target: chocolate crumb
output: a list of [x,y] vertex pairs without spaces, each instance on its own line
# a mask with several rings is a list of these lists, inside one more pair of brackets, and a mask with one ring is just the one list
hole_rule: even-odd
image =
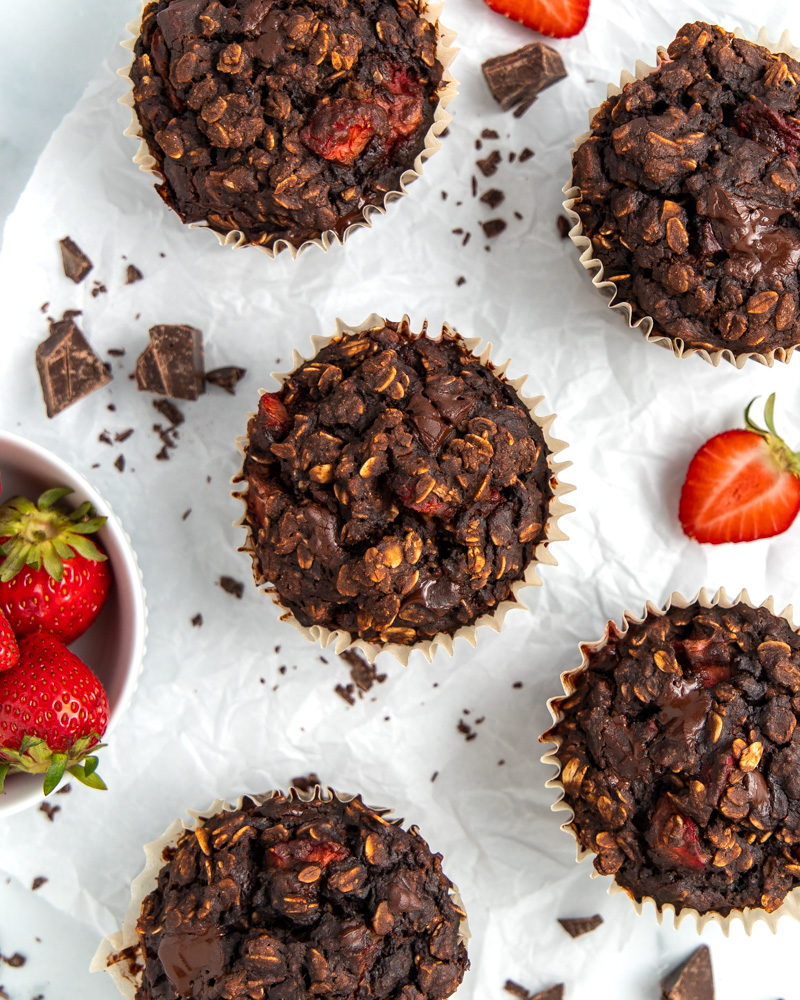
[[129,264],[126,271],[126,284],[129,285],[137,282],[143,280],[143,274],[136,266]]
[[91,291],[91,295],[95,298],[102,294],[106,294],[108,290],[106,286],[102,282],[94,281],[94,286]]
[[61,807],[57,805],[52,805],[47,802],[42,802],[39,808],[39,810],[45,814],[50,822],[54,822],[54,817],[57,812],[61,810]]
[[25,956],[18,952],[15,953],[15,954],[9,957],[3,956],[2,961],[12,968],[20,968],[24,966],[27,960]]
[[320,777],[314,772],[304,776],[295,777],[291,779],[291,785],[304,793],[311,791],[317,786],[323,787]]
[[107,409],[112,412],[116,412],[116,408],[117,409],[115,404],[112,403],[107,405]]
[[480,199],[481,202],[488,205],[493,210],[499,206],[505,199],[505,195],[503,191],[495,188],[491,188],[482,195]]
[[71,793],[71,783],[67,783],[60,788],[56,790],[55,794],[59,795],[63,795]]
[[114,463],[115,466],[119,472],[123,472],[125,468],[125,459],[123,454],[120,454],[117,458]]
[[513,113],[514,118],[521,118],[527,111],[532,105],[535,101],[535,98],[520,105]]
[[191,620],[191,624],[195,627],[201,627],[203,624],[203,618],[202,614],[198,613]]
[[535,155],[533,150],[528,147],[526,147],[519,153],[518,157],[520,162],[525,162],[531,158]]
[[662,981],[662,1000],[714,1000],[715,991],[710,952],[707,945],[702,945],[679,967]]
[[530,996],[529,1000],[563,1000],[565,992],[564,984],[558,984],[549,988],[534,995]]
[[108,430],[103,430],[98,437],[98,442],[113,446],[113,441]]
[[50,306],[50,302],[48,301],[43,303],[40,307],[40,311],[43,313],[47,312]]
[[353,684],[348,684],[346,687],[340,684],[335,686],[334,691],[345,701],[351,706],[355,705],[356,701],[354,694],[355,689]]
[[169,421],[173,428],[179,426],[184,423],[185,418],[182,412],[169,399],[157,399],[153,401],[153,407],[157,410]]
[[471,726],[469,726],[462,718],[458,723],[456,728],[458,732],[465,736],[465,740],[468,742],[477,738],[477,733],[473,731]]
[[572,226],[569,220],[563,215],[559,215],[556,220],[557,230],[561,239],[568,239]]
[[368,663],[366,659],[355,649],[349,649],[340,654],[340,658],[349,665],[351,679],[359,691],[359,697],[362,697],[362,692],[369,692],[375,683],[383,683],[387,678],[387,674],[378,674],[375,666]]
[[122,443],[129,439],[133,435],[134,431],[133,427],[120,432],[116,433],[114,439],[117,443]]
[[[448,192],[444,191],[441,191],[441,196],[442,200],[447,200],[448,196]],[[49,303],[46,304],[49,305]]]
[[476,164],[485,177],[493,176],[497,172],[498,164],[502,161],[502,157],[498,150],[493,150],[486,158],[476,161]]
[[522,986],[516,982],[510,979],[505,982],[504,990],[520,1000],[528,1000],[528,991]]
[[319,656],[319,661],[326,665],[330,662],[323,656]]
[[243,597],[244,589],[244,584],[229,576],[224,575],[220,577],[219,584],[225,592],[240,600]]
[[277,654],[280,652],[281,647],[280,645],[276,645],[274,648],[274,653]]
[[603,917],[598,914],[593,916],[584,918],[558,918],[558,922],[573,939],[580,937],[597,929],[604,922]]
[[481,223],[485,236],[490,239],[494,238],[501,234],[507,227],[506,221],[498,218]]
[[31,890],[34,891],[38,890],[41,886],[48,882],[48,878],[44,876],[37,876],[32,880]]
[[496,130],[486,128],[482,130],[481,137],[485,139],[496,140],[500,138],[499,134]]
[[512,687],[515,689],[521,689],[523,686],[523,682],[519,681],[512,683]]
[[236,386],[241,379],[246,375],[246,369],[232,366],[228,366],[212,370],[205,375],[205,381],[221,388],[230,394],[234,396]]
[[514,211],[514,217],[521,221],[523,219],[523,215],[518,211]]
[[185,522],[192,512],[192,508],[189,508],[182,514],[181,519]]
[[430,779],[431,783],[435,782],[439,774],[439,770],[435,771],[434,771]]
[[69,236],[60,241],[63,267],[66,277],[78,284],[85,279],[93,267],[93,263]]
[[460,276],[457,280],[456,283],[457,287],[461,287],[462,286],[466,283],[466,279],[464,276]]
[[112,348],[107,351],[109,355],[116,358],[125,356],[125,348]]
[[471,178],[471,190],[473,198],[477,196],[478,190],[478,185],[477,178],[473,175]]
[[475,148],[477,151],[481,151],[483,147],[482,141],[480,139],[476,139],[475,142]]
[[506,763],[505,759],[502,759],[497,762],[497,766],[504,766]]
[[509,163],[513,163],[517,158],[517,154],[514,152],[509,152],[508,157]]
[[458,227],[460,228],[455,228],[451,230],[452,233],[458,235],[462,235],[464,232],[463,228]]
[[467,232],[464,237],[462,241],[462,246],[466,246],[469,242],[471,238],[471,232]]
[[284,665],[280,665],[282,666],[279,666],[278,671],[282,676],[286,675],[288,667]]
[[167,445],[164,445],[160,451],[156,454],[155,459],[161,461],[165,461],[170,460],[170,456],[169,451]]

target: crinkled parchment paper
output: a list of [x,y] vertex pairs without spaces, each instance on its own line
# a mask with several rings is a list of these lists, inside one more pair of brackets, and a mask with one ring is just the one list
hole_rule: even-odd
[[[684,21],[698,15],[752,33],[764,22],[774,38],[787,26],[800,40],[800,15],[790,2],[594,0],[588,29],[574,41],[556,43],[571,73],[518,120],[496,109],[479,72],[481,60],[532,40],[531,33],[488,12],[480,0],[448,0],[445,22],[457,30],[462,51],[453,68],[461,83],[449,137],[405,198],[344,246],[271,261],[250,250],[228,251],[180,225],[131,162],[137,144],[121,135],[129,121],[115,72],[127,56],[116,50],[51,142],[7,227],[0,267],[0,424],[61,452],[109,498],[138,551],[150,601],[150,635],[144,673],[131,710],[102,755],[108,794],[79,790],[52,800],[62,807],[51,824],[37,809],[0,821],[0,953],[29,956],[22,970],[0,965],[0,982],[13,999],[113,1000],[113,983],[85,971],[100,939],[119,925],[146,844],[187,807],[283,785],[312,769],[327,783],[395,807],[445,856],[447,873],[460,886],[470,918],[472,968],[459,994],[462,1000],[498,999],[508,976],[534,990],[565,980],[569,1000],[657,1000],[657,979],[689,953],[698,941],[691,928],[658,927],[574,863],[574,843],[559,830],[536,736],[549,725],[545,699],[560,692],[559,674],[578,663],[577,642],[601,637],[607,617],[707,585],[799,605],[800,525],[775,540],[708,550],[684,539],[675,518],[681,478],[690,457],[705,437],[739,423],[747,400],[777,390],[779,421],[791,443],[800,443],[800,359],[775,369],[715,370],[698,360],[679,361],[630,330],[604,306],[579,264],[574,246],[555,234],[571,143],[622,68],[652,57]],[[286,369],[293,347],[306,351],[310,335],[333,333],[335,316],[357,323],[371,311],[452,326],[495,343],[494,357],[512,356],[510,374],[531,373],[525,389],[559,415],[552,432],[568,442],[576,512],[561,522],[571,541],[556,546],[557,567],[543,567],[544,585],[527,598],[531,611],[510,613],[502,634],[485,633],[476,651],[457,643],[455,659],[377,664],[389,676],[350,708],[332,689],[350,679],[345,666],[278,622],[276,610],[252,586],[228,482],[239,461],[234,442],[271,371]],[[207,368],[233,364],[249,369],[234,398],[213,387],[195,404],[179,404],[186,417],[171,461],[155,461],[162,444],[151,428],[163,419],[128,377],[154,323],[186,322],[205,331]],[[110,385],[48,422],[33,363],[34,346],[46,336],[46,319],[70,308],[83,309],[79,324],[100,353],[123,347]],[[750,940],[709,929],[720,1000],[790,1000],[800,995],[794,970],[800,927],[784,920],[776,937],[760,927]],[[77,288],[61,272],[57,240],[69,233],[93,258],[96,270]],[[554,919],[600,912],[607,921],[598,931],[573,942]],[[494,213],[471,196],[471,176],[508,196]],[[504,155],[496,176],[485,180],[473,163],[496,147]],[[493,242],[481,238],[478,221],[505,218],[508,229]],[[239,601],[217,586],[223,573],[246,583]],[[134,436],[111,447],[97,439],[131,427]],[[509,164],[507,154],[528,146],[537,152],[528,162]],[[502,140],[473,148],[482,128],[497,129]],[[140,267],[144,281],[125,286],[126,263]],[[478,735],[470,742],[455,728],[462,717]],[[50,880],[33,894],[28,887],[39,874]],[[473,234],[465,248],[456,227]],[[95,278],[108,293],[91,296]],[[113,465],[124,452],[125,472]]]

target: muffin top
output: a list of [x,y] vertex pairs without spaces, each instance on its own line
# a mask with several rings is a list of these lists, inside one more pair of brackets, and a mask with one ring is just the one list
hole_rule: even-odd
[[800,885],[800,733],[796,728],[800,702],[800,637],[785,619],[741,603],[732,608],[672,607],[664,616],[649,612],[643,624],[632,624],[622,635],[611,622],[608,640],[600,649],[585,648],[586,666],[568,675],[569,696],[553,703],[563,717],[542,739],[555,739],[566,802],[575,814],[571,825],[583,847],[596,853],[595,868],[610,875],[637,900],[651,896],[657,904],[726,914],[749,906],[774,911],[790,890]]
[[204,221],[220,233],[240,230],[251,243],[270,247],[281,238],[295,245],[331,229],[339,233],[361,217],[366,204],[382,204],[386,192],[397,189],[400,175],[414,163],[433,119],[443,69],[435,57],[436,27],[420,15],[421,0],[229,0],[156,0],[145,8],[131,72],[135,107],[146,142],[165,180],[157,190],[186,223]]
[[798,268],[800,261],[800,207],[797,170],[800,141],[800,64],[791,58],[737,38],[710,24],[686,24],[669,47],[669,57],[654,74],[626,85],[620,95],[606,100],[593,120],[591,136],[574,154],[573,183],[582,190],[576,210],[608,280],[617,285],[617,299],[631,303],[636,317],[653,316],[656,330],[692,348],[762,353],[800,343]]
[[384,327],[335,339],[290,376],[279,393],[262,395],[258,413],[250,420],[245,465],[247,515],[261,572],[302,625],[344,630],[369,642],[411,644],[471,623],[513,597],[512,584],[522,577],[544,535],[551,492],[547,449],[542,431],[509,383],[469,352],[460,336],[435,340],[410,334],[406,325],[387,323]]
[[160,1000],[270,997],[274,1000],[303,1000],[312,995],[340,1000],[421,1000],[449,997],[457,988],[470,964],[458,931],[464,914],[451,899],[452,884],[442,872],[440,855],[433,855],[414,827],[407,831],[366,807],[359,799],[304,802],[278,794],[260,806],[246,798],[241,809],[222,812],[182,835],[176,846],[165,850],[157,888],[144,899],[137,927],[144,970],[136,1000]]

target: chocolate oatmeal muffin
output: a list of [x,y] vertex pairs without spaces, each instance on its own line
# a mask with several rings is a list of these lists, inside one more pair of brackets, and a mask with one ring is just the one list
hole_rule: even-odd
[[156,189],[186,223],[205,222],[220,234],[240,232],[248,242],[271,250],[279,240],[296,247],[329,231],[340,237],[352,223],[363,220],[365,206],[382,206],[388,192],[398,190],[401,176],[423,151],[438,102],[443,69],[437,57],[437,27],[423,15],[426,0],[192,0],[156,0],[145,7],[131,71],[134,105],[145,141],[164,180]]
[[800,139],[800,63],[705,23],[685,24],[654,74],[627,84],[620,95],[608,99],[594,117],[590,136],[573,155],[573,184],[581,190],[574,208],[604,270],[603,279],[616,285],[616,300],[631,304],[634,320],[653,317],[653,335],[668,337],[678,353],[682,347],[710,352],[728,351],[735,357],[753,353],[786,359],[786,352],[800,342],[800,203],[797,174]]
[[559,744],[554,754],[567,804],[575,815],[570,825],[582,848],[594,852],[597,872],[610,875],[638,902],[651,897],[660,909],[665,904],[723,916],[749,907],[773,913],[800,881],[800,637],[785,619],[746,604],[706,607],[694,602],[687,607],[672,607],[664,614],[649,610],[643,623],[632,622],[621,632],[610,622],[606,642],[584,648],[584,666],[566,676],[567,696],[553,701],[557,722],[541,739]]
[[174,1000],[178,998],[303,1000],[310,996],[325,996],[337,1000],[441,1000],[456,991],[470,963],[459,931],[464,914],[451,896],[453,886],[441,870],[441,855],[433,855],[414,827],[406,831],[365,806],[359,797],[346,803],[337,798],[306,801],[278,794],[260,805],[246,798],[240,808],[213,815],[165,850],[157,888],[144,899],[138,921],[139,961],[144,967],[136,1000]]
[[292,373],[278,393],[265,393],[249,425],[244,467],[246,519],[251,532],[256,580],[269,582],[279,600],[303,626],[340,630],[369,643],[410,645],[470,625],[514,596],[514,584],[522,579],[539,546],[548,542],[547,522],[555,481],[548,464],[549,451],[543,432],[512,386],[468,350],[462,339],[450,331],[439,340],[411,334],[406,324],[382,323],[376,329],[335,338]]

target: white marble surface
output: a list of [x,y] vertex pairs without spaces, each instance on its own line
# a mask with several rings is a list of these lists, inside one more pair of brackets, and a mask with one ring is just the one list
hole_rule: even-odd
[[[710,550],[684,539],[674,516],[681,479],[692,451],[713,432],[738,424],[745,401],[777,388],[781,421],[791,442],[800,439],[799,358],[787,367],[713,370],[697,359],[681,363],[627,331],[599,302],[573,252],[554,232],[571,138],[585,128],[585,110],[602,98],[605,83],[670,39],[681,22],[699,16],[753,33],[763,21],[775,37],[786,26],[800,39],[800,12],[794,2],[596,0],[586,33],[559,45],[571,74],[519,121],[496,110],[479,75],[481,59],[531,39],[528,33],[488,12],[479,0],[449,0],[446,22],[458,30],[463,51],[454,67],[462,85],[451,135],[406,199],[343,248],[270,262],[253,252],[223,252],[205,234],[188,232],[164,211],[148,180],[133,169],[115,70],[123,60],[117,49],[97,71],[76,41],[91,86],[48,145],[7,229],[0,262],[2,373],[0,424],[58,450],[108,496],[135,543],[150,598],[150,642],[140,689],[103,762],[108,794],[73,791],[51,825],[36,809],[0,822],[0,953],[29,956],[22,970],[0,965],[0,983],[13,1000],[114,1000],[111,980],[85,971],[99,939],[118,925],[146,843],[188,806],[202,808],[214,797],[279,786],[306,771],[396,810],[419,825],[462,890],[473,930],[472,964],[459,1000],[500,1000],[506,976],[537,990],[564,979],[569,1000],[657,1000],[657,980],[698,944],[692,929],[656,925],[574,863],[574,848],[552,815],[536,738],[548,723],[544,699],[558,692],[559,672],[575,664],[577,642],[599,636],[606,619],[677,590],[719,585],[798,604],[799,525],[776,540]],[[560,565],[543,571],[544,587],[530,596],[531,611],[511,614],[502,636],[483,635],[476,653],[464,647],[430,665],[380,663],[389,680],[351,709],[331,692],[345,671],[280,624],[265,598],[248,585],[241,603],[219,591],[219,574],[249,579],[227,481],[239,463],[233,443],[271,369],[284,367],[294,346],[306,351],[310,334],[331,332],[335,315],[355,323],[375,310],[450,321],[466,335],[480,335],[514,358],[512,375],[531,372],[526,392],[542,392],[558,416],[553,432],[569,441],[577,512],[563,522],[571,540],[554,549]],[[153,322],[187,321],[205,330],[208,367],[238,363],[250,369],[235,398],[215,390],[190,406],[172,462],[155,463],[154,410],[126,378]],[[47,300],[52,314],[83,308],[82,327],[100,352],[125,346],[112,385],[48,422],[31,357],[46,331],[40,307]],[[749,940],[738,927],[727,941],[714,927],[703,936],[713,951],[720,1000],[798,1000],[795,954],[800,926],[784,921],[775,937],[761,926]],[[449,231],[487,217],[470,196],[475,138],[483,127],[497,128],[503,153],[531,145],[537,156],[526,164],[504,165],[495,180],[509,195],[499,214],[523,213],[487,254],[476,234],[467,249]],[[56,240],[69,231],[97,263],[90,280],[76,289],[60,273]],[[596,913],[606,916],[604,928],[574,943],[553,918]],[[92,44],[109,44],[130,12],[119,0],[119,22],[103,17]],[[466,708],[487,719],[468,744],[455,727]],[[54,74],[51,98],[38,96],[54,118],[65,100],[62,74]],[[138,428],[122,448],[97,443],[99,431]],[[146,273],[143,284],[125,288],[123,253]],[[45,133],[32,131],[25,155],[35,155]],[[70,104],[80,91],[80,72],[72,65]],[[95,276],[108,284],[109,295],[90,296]],[[91,21],[92,3],[69,6]],[[121,450],[128,462],[122,475],[112,464]],[[29,885],[38,874],[50,880],[34,894]],[[206,618],[202,630],[189,625],[197,611]]]

